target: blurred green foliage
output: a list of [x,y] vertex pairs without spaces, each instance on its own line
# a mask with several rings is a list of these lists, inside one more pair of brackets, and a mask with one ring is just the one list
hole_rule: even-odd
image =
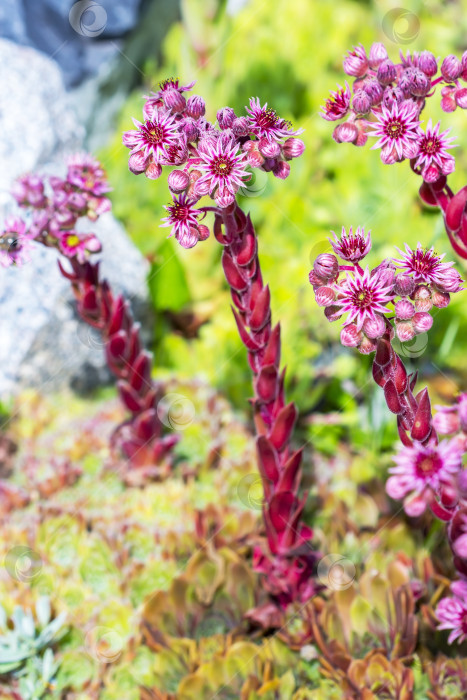
[[[227,14],[224,3],[183,0],[181,22],[174,25],[164,41],[162,66],[149,56],[144,71],[144,84],[130,97],[123,110],[113,140],[101,153],[113,187],[114,212],[124,223],[136,243],[152,260],[149,286],[159,321],[156,327],[156,365],[190,377],[199,373],[241,407],[249,390],[249,371],[230,311],[230,301],[220,265],[221,250],[213,238],[191,250],[184,250],[158,226],[169,196],[164,177],[156,182],[132,175],[127,169],[128,150],[121,145],[121,132],[131,127],[131,116],[140,117],[144,94],[166,76],[177,75],[184,81],[198,80],[193,92],[205,96],[208,118],[215,120],[216,109],[229,104],[241,115],[249,97],[258,95],[297,127],[304,127],[305,155],[292,163],[292,172],[286,183],[258,173],[255,196],[243,197],[242,206],[250,211],[259,235],[263,276],[271,286],[274,320],[281,320],[283,331],[283,358],[288,367],[288,395],[297,401],[302,414],[335,412],[334,426],[306,426],[307,436],[318,450],[333,452],[337,441],[351,437],[355,450],[388,448],[395,438],[394,423],[378,397],[378,391],[369,379],[370,360],[342,348],[338,342],[339,324],[329,324],[316,304],[306,278],[313,258],[328,248],[328,231],[361,224],[373,232],[373,249],[368,262],[375,264],[394,253],[394,245],[422,243],[453,257],[439,214],[423,208],[417,194],[419,182],[407,165],[383,166],[377,152],[332,141],[333,125],[319,118],[319,109],[330,90],[343,83],[342,56],[354,44],[384,41],[392,58],[397,59],[399,51],[431,49],[438,57],[465,50],[466,17],[461,3],[411,2],[409,9],[419,21],[407,29],[402,18],[394,32],[413,34],[398,44],[384,21],[392,2],[320,2],[316,0],[278,0],[274,5],[258,0],[249,0],[236,15]],[[408,363],[421,371],[424,381],[433,381],[434,397],[448,397],[465,385],[466,374],[462,339],[467,331],[467,309],[461,294],[448,309],[436,315],[428,343]],[[444,129],[450,125],[459,145],[465,150],[465,113],[442,114],[437,96],[430,101],[424,117],[440,118]],[[201,324],[195,337],[187,338],[167,317],[167,311],[179,314],[182,309],[193,314]],[[454,186],[462,186],[467,157],[459,148],[457,171],[452,178]]]

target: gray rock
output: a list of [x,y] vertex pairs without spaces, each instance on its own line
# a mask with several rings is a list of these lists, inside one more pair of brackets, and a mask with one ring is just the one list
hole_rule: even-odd
[[[84,392],[111,379],[106,367],[99,337],[77,318],[68,281],[61,276],[56,263],[57,252],[35,245],[32,250],[31,261],[18,268],[0,269],[0,398],[4,399],[26,386],[39,388],[43,391],[55,391],[67,385]],[[68,101],[58,69],[52,61],[34,50],[0,40],[0,60],[2,67],[0,82],[2,101],[0,108],[0,218],[13,211],[13,201],[9,193],[12,180],[23,172],[32,171],[63,174],[65,154],[78,150],[84,138],[84,131]],[[137,318],[147,319],[149,312],[146,283],[147,263],[111,214],[107,214],[87,228],[97,234],[103,245],[102,261],[102,272],[115,289],[131,299]]]
[[67,87],[74,86],[89,76],[96,74],[101,64],[118,53],[121,38],[134,28],[138,20],[143,0],[0,0],[0,35],[17,43],[38,49],[48,56],[53,57],[61,67]]

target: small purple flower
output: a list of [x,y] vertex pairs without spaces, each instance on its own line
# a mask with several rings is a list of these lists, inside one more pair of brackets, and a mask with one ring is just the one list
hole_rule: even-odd
[[385,314],[389,312],[389,308],[384,305],[393,300],[392,286],[386,286],[386,282],[378,272],[371,277],[368,266],[363,272],[357,269],[351,274],[347,274],[346,279],[335,287],[338,293],[338,298],[335,303],[342,308],[342,314],[348,313],[345,324],[355,321],[358,330],[360,330],[367,319],[374,320],[377,313]]
[[[406,273],[413,275],[414,282],[423,282],[436,285],[444,289],[445,284],[451,280],[453,262],[442,262],[445,254],[439,256],[434,253],[434,248],[424,249],[420,242],[414,251],[405,243],[406,252],[399,250],[401,257],[397,259],[394,259],[394,263]],[[454,271],[455,275],[459,280],[458,286],[460,289],[460,277],[456,271]]]
[[189,199],[184,193],[178,197],[174,197],[173,203],[164,207],[167,211],[169,215],[163,219],[162,227],[172,227],[169,238],[173,234],[183,248],[191,248],[198,242],[199,238],[197,229],[200,212],[194,206],[195,202]]
[[436,616],[440,622],[438,630],[452,630],[448,638],[448,643],[451,644],[456,640],[460,645],[467,637],[467,582],[462,579],[451,584],[451,589],[454,594],[453,598],[444,598],[439,602],[435,612]]
[[[197,151],[201,161],[197,167],[204,173],[197,181],[196,188],[201,188],[205,185],[210,195],[216,190],[216,199],[221,200],[224,207],[233,202],[238,190],[251,175],[246,169],[247,165],[246,153],[238,153],[238,145],[231,141],[225,145],[220,139],[214,142],[206,140],[202,150]],[[226,204],[226,199],[231,200]]]
[[455,162],[453,157],[445,149],[454,147],[451,142],[456,139],[447,137],[449,129],[439,134],[440,122],[433,128],[431,119],[427,123],[426,133],[421,134],[418,142],[419,148],[419,154],[414,166],[422,168],[422,176],[429,181],[435,181],[443,174],[448,174],[453,171]]
[[348,83],[346,81],[344,89],[339,85],[337,91],[331,92],[330,96],[326,101],[324,105],[321,109],[320,115],[325,119],[329,121],[335,121],[344,117],[347,113],[350,107],[351,93]]
[[133,121],[138,130],[126,131],[123,135],[123,144],[132,149],[129,157],[137,153],[144,159],[151,157],[152,162],[158,164],[162,158],[169,159],[168,147],[172,146],[176,146],[180,137],[177,130],[177,125],[173,117],[160,111],[154,111],[151,118],[142,123],[135,119]]
[[278,116],[274,109],[267,107],[267,103],[263,106],[261,106],[259,98],[251,98],[249,102],[250,106],[246,108],[250,130],[258,139],[265,137],[271,140],[279,140],[298,135],[303,132],[303,128],[295,131],[291,127],[290,123]]
[[409,515],[416,516],[420,515],[442,486],[449,483],[453,475],[460,471],[462,463],[462,455],[456,440],[443,440],[437,445],[423,445],[415,442],[412,447],[401,447],[395,458],[396,465],[388,471],[393,475],[387,480],[386,491],[391,497],[397,500],[405,498],[404,508]]
[[371,249],[371,240],[370,231],[365,238],[364,227],[358,227],[354,233],[351,225],[347,235],[345,227],[342,228],[342,231],[340,239],[332,230],[335,240],[328,239],[330,242],[335,254],[342,259],[354,263],[358,263],[368,254]]
[[378,137],[379,140],[372,147],[372,149],[382,148],[382,152],[381,157],[386,156],[394,152],[399,160],[401,160],[406,157],[414,157],[414,147],[420,135],[420,123],[417,117],[417,113],[415,109],[412,105],[405,103],[398,104],[394,103],[390,109],[382,106],[381,113],[377,115],[377,120],[376,124],[368,124],[373,128],[373,132],[369,132],[370,136]]

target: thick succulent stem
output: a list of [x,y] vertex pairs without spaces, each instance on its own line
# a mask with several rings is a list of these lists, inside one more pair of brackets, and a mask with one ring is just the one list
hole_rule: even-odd
[[375,382],[383,389],[386,402],[390,411],[397,415],[397,423],[401,441],[406,446],[412,446],[412,439],[422,443],[427,442],[434,432],[432,424],[431,405],[427,387],[414,396],[413,392],[417,378],[417,372],[409,376],[401,359],[394,350],[391,343],[390,332],[389,330],[378,341],[372,371]]
[[[67,272],[59,261],[60,271],[71,283],[80,317],[87,323],[98,330],[102,337],[108,366],[118,380],[117,384],[121,400],[132,416],[115,430],[112,442],[120,448],[132,467],[138,467],[138,479],[144,471],[145,476],[163,477],[163,469],[157,466],[170,452],[178,439],[177,435],[162,436],[163,426],[157,412],[157,404],[161,397],[161,388],[151,380],[151,355],[144,350],[140,337],[140,326],[134,321],[128,302],[120,295],[115,297],[108,282],[99,278],[99,264],[82,263],[70,258],[72,272]],[[170,465],[167,461],[165,469]]]
[[420,195],[423,201],[429,205],[439,207],[443,215],[446,231],[451,244],[455,252],[463,259],[467,259],[467,186],[462,188],[455,195],[448,185],[446,176],[442,176],[437,182],[431,184],[424,181],[420,189]]
[[302,451],[291,449],[291,439],[297,416],[297,409],[293,403],[286,403],[284,388],[285,369],[280,369],[280,354],[281,348],[280,325],[272,326],[269,287],[263,283],[257,248],[257,237],[250,218],[236,203],[227,209],[218,209],[215,214],[214,234],[223,247],[222,263],[226,279],[230,287],[234,314],[240,337],[248,352],[248,361],[253,374],[254,395],[252,402],[257,439],[258,462],[264,489],[263,514],[267,538],[268,552],[257,549],[255,553],[255,568],[265,574],[264,584],[273,599],[283,607],[294,600],[305,601],[315,592],[312,576],[316,555],[308,545],[313,533],[301,520],[307,496],[299,497]]

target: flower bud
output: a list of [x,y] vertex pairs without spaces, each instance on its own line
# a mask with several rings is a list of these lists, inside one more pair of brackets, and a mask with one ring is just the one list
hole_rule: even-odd
[[368,61],[363,46],[359,45],[358,47],[354,47],[343,60],[343,67],[346,74],[357,77],[361,77],[366,74],[368,67]]
[[442,97],[441,102],[441,107],[443,111],[448,113],[456,110],[457,106],[455,95],[457,88],[450,86],[446,86],[442,88],[441,93]]
[[388,58],[387,50],[383,44],[378,42],[374,42],[371,46],[368,59],[369,66],[373,69],[377,69],[380,64]]
[[461,428],[464,432],[467,432],[467,393],[462,393],[458,399],[458,415],[460,420]]
[[186,112],[187,116],[197,119],[205,115],[205,102],[203,98],[197,95],[193,95],[188,98],[186,105]]
[[442,435],[449,435],[457,432],[460,427],[460,422],[456,412],[448,409],[449,410],[438,410],[438,411],[433,418],[433,426],[438,433]]
[[381,63],[378,68],[377,75],[377,79],[381,85],[386,86],[393,82],[396,78],[397,73],[395,66],[391,60],[387,59],[382,62]]
[[367,355],[375,351],[377,346],[376,342],[365,336],[364,336],[359,346],[358,347],[358,351],[362,354]]
[[400,274],[395,277],[394,293],[399,296],[403,297],[412,295],[414,291],[415,287],[415,283],[412,277],[404,274]]
[[280,179],[285,179],[289,176],[290,172],[290,166],[288,162],[284,161],[279,161],[272,169],[273,175]]
[[402,92],[405,98],[411,97],[412,93],[412,89],[413,75],[415,70],[413,67],[409,67],[402,71],[398,81],[398,87]]
[[370,99],[371,105],[373,107],[377,105],[381,102],[384,91],[378,80],[374,79],[370,79],[366,84],[363,91],[367,94]]
[[404,100],[404,95],[402,91],[399,87],[386,87],[383,93],[382,104],[390,110],[395,104],[399,104]]
[[341,306],[334,305],[332,306],[326,307],[324,312],[326,317],[328,321],[332,322],[337,320],[340,319],[343,314]]
[[204,241],[205,240],[209,237],[210,233],[209,227],[203,224],[198,224],[198,237],[200,241]]
[[266,158],[275,158],[280,155],[281,149],[280,145],[276,141],[263,137],[258,142],[258,148],[263,156]]
[[355,94],[352,103],[352,107],[356,113],[361,114],[367,114],[371,107],[371,100],[364,90],[358,90]]
[[412,78],[411,89],[411,94],[417,97],[425,97],[430,90],[431,82],[428,76],[427,76],[420,70],[416,69],[413,74]]
[[359,133],[356,125],[352,122],[345,122],[336,126],[333,131],[332,138],[338,143],[354,143],[357,139]]
[[70,194],[67,201],[67,207],[71,210],[80,214],[80,215],[84,215],[88,207],[87,198],[83,194],[76,192]]
[[391,165],[403,159],[403,157],[399,158],[398,154],[395,147],[388,144],[381,149],[380,157],[382,162],[385,164]]
[[194,192],[197,197],[207,196],[210,192],[210,183],[207,181],[200,182],[199,180],[196,180],[194,184]]
[[328,253],[319,254],[314,262],[313,268],[316,274],[327,280],[331,280],[337,277],[339,270],[339,266],[337,258],[335,255]]
[[248,141],[241,147],[247,154],[247,160],[251,167],[261,167],[265,161],[264,157],[259,150],[256,141]]
[[461,290],[463,280],[459,274],[455,269],[451,267],[445,271],[439,276],[435,286],[441,291],[455,293]]
[[450,294],[447,292],[442,292],[435,289],[432,292],[431,298],[433,305],[437,308],[444,308],[448,306],[450,302]]
[[239,117],[234,119],[231,127],[233,132],[236,137],[240,137],[247,136],[250,132],[250,127],[247,117]]
[[145,171],[148,163],[148,158],[144,155],[143,151],[139,151],[130,155],[129,158],[128,165],[129,169],[133,174],[138,175]]
[[199,130],[196,124],[191,117],[187,117],[179,122],[179,130],[185,137],[188,143],[196,141],[199,137]]
[[224,129],[231,128],[233,123],[236,118],[235,113],[233,109],[229,107],[224,107],[217,112],[217,119],[219,126],[222,130]]
[[163,96],[163,100],[166,107],[175,113],[180,113],[184,111],[186,106],[186,101],[184,96],[180,93],[178,89],[170,88],[164,92]]
[[415,307],[411,302],[406,299],[402,299],[395,304],[395,309],[396,317],[401,320],[409,320],[414,316],[415,312]]
[[358,330],[356,324],[351,323],[343,327],[340,334],[340,339],[343,346],[348,347],[356,347],[362,342],[363,338],[363,334]]
[[226,187],[218,189],[215,195],[215,201],[218,207],[222,208],[226,208],[230,206],[235,200],[235,195],[230,192]]
[[414,299],[416,311],[421,312],[426,312],[430,310],[433,305],[431,299],[431,293],[429,288],[423,285],[416,286],[416,288],[412,296],[413,300]]
[[467,88],[457,88],[454,94],[454,98],[456,102],[457,106],[458,106],[463,109],[467,109]]
[[448,55],[443,61],[441,68],[441,73],[444,79],[449,82],[457,80],[460,76],[462,72],[462,65],[455,55]]
[[187,173],[181,170],[173,170],[168,177],[168,185],[171,191],[175,193],[180,193],[184,191],[189,185],[190,181],[189,177]]
[[430,330],[433,324],[433,320],[432,316],[428,313],[424,312],[418,312],[413,316],[412,321],[413,327],[416,333],[424,333]]
[[183,248],[188,249],[194,247],[197,243],[199,239],[198,229],[192,226],[188,229],[184,228],[179,231],[176,235],[176,237],[179,243]]
[[438,69],[437,62],[435,56],[431,52],[427,51],[422,51],[419,57],[418,66],[421,71],[426,75],[431,78],[436,74]]
[[462,72],[460,76],[462,80],[467,81],[467,51],[465,51],[462,56],[461,61]]
[[311,270],[309,274],[309,280],[310,284],[314,287],[326,286],[326,284],[327,280],[320,276],[316,274],[315,270]]
[[454,508],[457,504],[459,500],[458,494],[456,490],[452,485],[448,484],[443,484],[440,489],[439,493],[441,505],[447,508]]
[[331,306],[335,302],[336,298],[336,294],[335,290],[328,286],[321,286],[316,290],[315,295],[315,299],[318,306],[325,307]]
[[380,281],[386,287],[393,287],[395,278],[395,270],[390,267],[384,268],[378,267]]
[[376,339],[382,337],[386,330],[386,324],[384,319],[380,314],[375,314],[374,319],[366,319],[363,326],[363,330],[366,336],[371,339]]
[[286,140],[282,146],[282,152],[284,156],[287,160],[295,158],[301,156],[305,150],[305,146],[304,142],[300,139],[291,137]]
[[145,171],[145,176],[149,179],[155,180],[159,178],[161,176],[162,172],[162,166],[159,164],[154,162],[149,164]]
[[395,327],[397,336],[401,342],[406,342],[412,340],[415,336],[415,331],[411,322],[409,321],[404,321],[398,322],[396,321]]

